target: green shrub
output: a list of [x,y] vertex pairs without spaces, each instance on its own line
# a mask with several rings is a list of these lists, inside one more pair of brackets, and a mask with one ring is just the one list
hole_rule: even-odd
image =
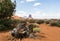
[[2,31],[6,29],[4,25],[1,24],[0,27],[0,31]]
[[37,24],[41,24],[44,23],[44,20],[37,20],[36,22]]
[[49,24],[49,21],[45,21],[46,24]]
[[51,22],[50,24],[51,26],[55,26],[60,27],[60,21],[55,21],[57,22]]
[[35,23],[36,20],[34,19],[26,19],[27,22],[31,23]]
[[57,26],[60,27],[60,20],[57,21]]
[[57,22],[51,22],[50,25],[53,26],[57,26]]
[[16,28],[16,26],[19,22],[19,20],[15,20],[7,19],[9,20],[0,21],[0,31],[10,30],[14,28],[15,26]]

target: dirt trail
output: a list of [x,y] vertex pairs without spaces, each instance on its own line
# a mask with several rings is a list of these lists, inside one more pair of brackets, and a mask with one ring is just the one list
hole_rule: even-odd
[[[41,29],[41,33],[40,34],[41,38],[39,39],[23,39],[26,41],[60,41],[60,28],[56,27],[49,26],[45,24],[42,24],[40,25]],[[0,41],[8,41],[9,36],[9,32],[7,31],[5,32],[0,32]],[[17,41],[18,41],[18,40],[17,39]]]
[[40,41],[60,41],[60,28],[56,27],[49,26],[45,24],[40,25],[41,29],[42,27],[42,32],[40,32],[45,34],[43,35],[47,38],[45,38]]

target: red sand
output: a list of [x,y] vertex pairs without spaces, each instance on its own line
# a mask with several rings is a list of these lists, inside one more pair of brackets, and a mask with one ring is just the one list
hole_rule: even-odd
[[[26,41],[60,41],[60,28],[56,27],[49,26],[45,24],[42,24],[40,25],[41,29],[41,33],[40,34],[41,38],[39,39],[27,39],[29,38],[23,40]],[[7,31],[3,32],[0,32],[0,41],[8,41],[9,36],[9,32]],[[18,40],[17,39],[17,41],[18,41]]]

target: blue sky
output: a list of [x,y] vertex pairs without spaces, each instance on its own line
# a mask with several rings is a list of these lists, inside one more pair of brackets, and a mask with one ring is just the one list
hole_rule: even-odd
[[[21,16],[21,17],[28,16],[30,14],[31,14],[33,18],[39,18],[46,19],[44,18],[48,19],[55,18],[60,18],[60,0],[16,0],[17,4],[16,2],[16,14],[14,15]],[[12,1],[13,1],[14,0],[12,0]]]

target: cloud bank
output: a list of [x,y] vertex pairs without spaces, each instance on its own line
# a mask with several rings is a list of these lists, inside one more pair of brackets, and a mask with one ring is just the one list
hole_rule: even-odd
[[34,6],[40,6],[42,4],[40,3],[34,3],[33,7]]

